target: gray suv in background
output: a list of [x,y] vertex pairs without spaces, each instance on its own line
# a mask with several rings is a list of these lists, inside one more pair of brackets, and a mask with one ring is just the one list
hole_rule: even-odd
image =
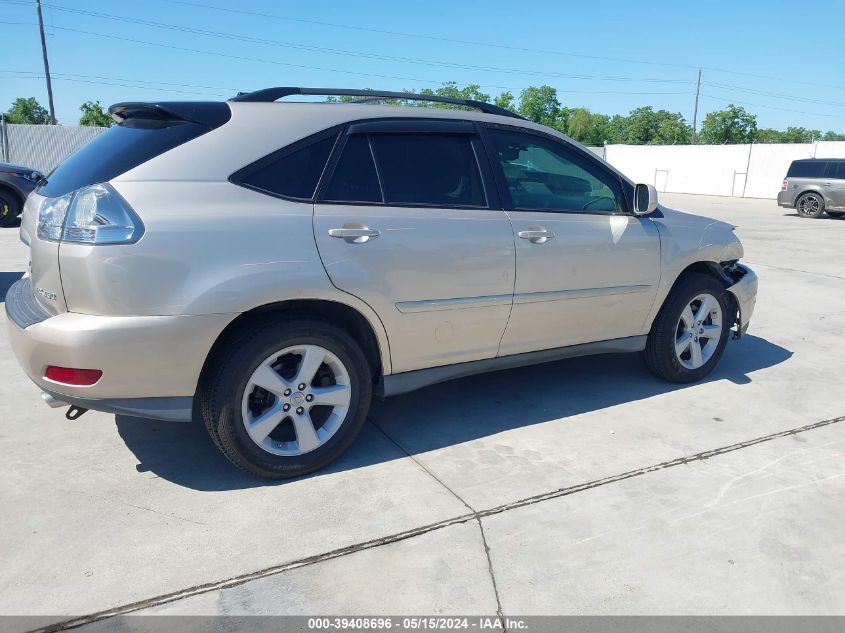
[[819,218],[826,212],[833,217],[845,216],[845,159],[804,159],[792,161],[777,198],[780,207],[795,207],[800,217]]

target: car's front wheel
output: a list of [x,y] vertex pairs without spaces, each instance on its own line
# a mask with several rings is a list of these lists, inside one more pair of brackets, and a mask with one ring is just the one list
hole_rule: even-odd
[[824,201],[820,195],[816,193],[811,192],[804,194],[797,199],[796,204],[796,210],[801,217],[812,218],[819,218],[823,215],[825,208]]
[[259,476],[271,478],[285,478],[301,475],[320,468],[332,461],[349,446],[363,426],[370,404],[372,389],[371,375],[367,361],[356,342],[344,331],[326,322],[314,320],[296,320],[281,324],[265,324],[234,338],[225,352],[217,357],[224,358],[219,368],[211,375],[201,393],[203,416],[212,438],[229,460],[242,469]]
[[649,334],[644,356],[648,368],[656,375],[672,382],[687,383],[699,380],[709,374],[718,362],[724,350],[735,313],[731,299],[722,284],[715,278],[705,274],[692,274],[684,279],[671,291],[655,321]]

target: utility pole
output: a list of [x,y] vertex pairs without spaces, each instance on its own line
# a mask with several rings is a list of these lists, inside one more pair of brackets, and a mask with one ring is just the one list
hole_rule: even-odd
[[56,125],[57,121],[55,115],[51,82],[45,36],[42,13],[41,0],[36,0],[36,4],[41,42],[46,81],[48,97],[50,118],[53,125]]
[[700,92],[701,74],[701,70],[699,67],[698,72],[697,85],[696,89],[694,110],[692,132],[692,144],[696,144],[696,136],[697,114],[698,109]]

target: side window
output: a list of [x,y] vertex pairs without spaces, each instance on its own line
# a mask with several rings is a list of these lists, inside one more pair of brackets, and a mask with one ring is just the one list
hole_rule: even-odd
[[355,135],[348,138],[340,158],[335,168],[329,183],[320,199],[328,201],[359,202],[381,203],[383,199],[371,151],[367,137],[363,135]]
[[487,202],[471,137],[459,134],[425,134],[407,133],[385,134],[380,133],[369,135],[378,166],[386,204],[406,204],[447,207],[452,206],[487,207]]
[[490,133],[514,209],[615,214],[625,212],[620,180],[616,175],[603,169],[557,142],[544,137],[507,130],[491,129]]
[[298,142],[247,167],[232,176],[232,181],[257,190],[279,196],[307,200],[313,198],[318,182],[327,162],[337,136],[336,131],[327,135],[320,134],[317,138]]
[[835,175],[834,173],[833,178],[845,180],[845,161],[839,161],[841,162],[834,163],[836,167]]

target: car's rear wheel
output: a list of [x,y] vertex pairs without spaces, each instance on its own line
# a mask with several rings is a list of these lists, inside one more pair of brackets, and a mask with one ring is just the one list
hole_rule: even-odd
[[219,369],[213,373],[200,397],[205,400],[202,410],[209,433],[223,453],[237,466],[255,475],[271,478],[285,478],[304,474],[320,468],[335,459],[349,446],[362,427],[369,408],[372,390],[371,375],[367,361],[356,342],[344,331],[322,321],[298,320],[281,324],[269,324],[235,338],[225,353],[217,357],[225,359]]
[[13,226],[20,211],[20,205],[16,198],[11,194],[0,189],[0,227],[9,227]]
[[824,212],[824,201],[820,195],[816,193],[811,192],[804,194],[797,199],[796,204],[796,210],[801,217],[814,218],[820,218]]
[[644,356],[648,368],[656,375],[672,382],[687,383],[699,380],[709,374],[718,362],[724,350],[735,312],[733,304],[724,287],[717,279],[705,274],[692,274],[682,281],[671,291],[655,321],[649,334]]

